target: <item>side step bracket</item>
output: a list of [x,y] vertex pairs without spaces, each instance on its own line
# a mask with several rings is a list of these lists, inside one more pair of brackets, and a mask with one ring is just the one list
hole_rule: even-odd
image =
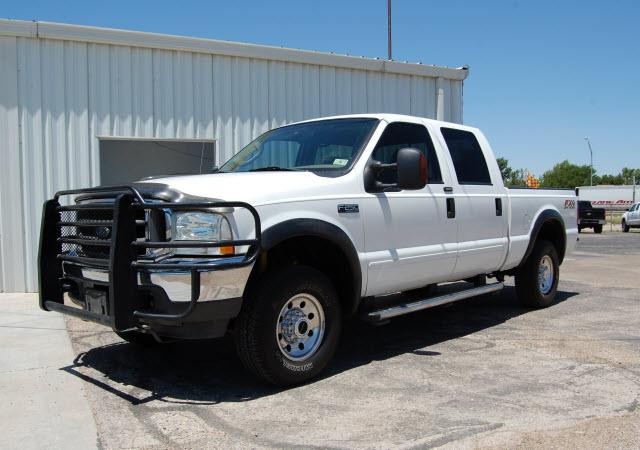
[[487,294],[499,291],[503,289],[505,283],[499,282],[474,288],[416,301],[369,312],[365,315],[365,319],[374,322],[384,321],[389,319],[395,317],[426,309],[445,304],[450,303],[469,298]]

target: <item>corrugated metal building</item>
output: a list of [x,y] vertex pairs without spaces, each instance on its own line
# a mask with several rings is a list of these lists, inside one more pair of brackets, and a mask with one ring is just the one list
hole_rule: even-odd
[[37,291],[37,248],[42,202],[61,189],[101,184],[101,147],[116,138],[140,143],[146,140],[188,143],[192,141],[215,146],[214,161],[221,163],[265,130],[297,120],[344,113],[373,112],[399,112],[462,123],[462,92],[467,70],[238,43],[52,23],[0,20],[0,275],[0,291]]

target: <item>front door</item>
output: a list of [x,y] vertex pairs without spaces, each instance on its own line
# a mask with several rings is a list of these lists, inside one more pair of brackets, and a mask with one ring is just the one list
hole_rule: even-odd
[[[449,183],[449,171],[446,166],[441,167],[438,155],[428,131],[422,123],[395,122],[388,124],[370,157],[383,163],[395,163],[398,150],[408,147],[416,148],[425,153],[428,163],[428,184],[420,190],[374,193],[369,193],[363,203],[366,254],[368,273],[366,295],[377,295],[421,287],[435,281],[440,281],[451,276],[455,265],[457,231],[455,219],[447,219],[446,194],[443,187]],[[380,181],[390,183],[397,182],[395,168],[389,168],[382,173]]]

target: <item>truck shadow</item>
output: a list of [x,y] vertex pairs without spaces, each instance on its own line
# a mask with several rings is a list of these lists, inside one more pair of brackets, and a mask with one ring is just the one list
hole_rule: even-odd
[[[123,342],[93,348],[77,356],[72,365],[60,369],[135,405],[156,401],[192,404],[211,404],[247,401],[275,394],[284,390],[262,384],[245,371],[237,358],[230,337],[221,340],[169,344],[152,348],[142,348]],[[408,353],[431,358],[441,356],[439,352],[427,349],[435,344],[463,337],[500,324],[530,311],[516,303],[514,287],[507,287],[497,294],[467,300],[397,318],[383,326],[373,326],[355,319],[345,323],[340,345],[331,368],[319,379],[325,379],[371,362],[384,360]],[[567,300],[578,293],[565,291],[557,293],[556,304]]]

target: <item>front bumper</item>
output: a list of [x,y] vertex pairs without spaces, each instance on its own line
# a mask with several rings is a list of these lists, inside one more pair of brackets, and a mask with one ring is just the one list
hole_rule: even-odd
[[[39,256],[40,306],[46,310],[55,310],[109,326],[117,331],[141,329],[163,336],[185,338],[209,338],[224,334],[228,321],[239,314],[244,289],[260,249],[260,220],[256,210],[248,204],[238,202],[146,203],[134,188],[125,186],[58,192],[44,207]],[[135,228],[140,226],[141,211],[148,212],[160,210],[208,210],[214,208],[237,208],[246,210],[253,216],[256,238],[221,242],[202,241],[177,243],[141,238]],[[223,246],[246,248],[246,252],[238,255],[169,256],[159,259],[145,257],[146,249],[208,248]],[[87,204],[60,206],[59,196],[87,194],[115,195],[113,203]],[[77,220],[96,209],[105,211],[112,220]],[[110,239],[96,239],[92,233],[91,240],[80,231],[100,226],[102,235],[111,235]],[[81,249],[103,248],[97,257]],[[63,214],[73,214],[73,222],[63,218]],[[69,227],[76,234],[68,234]]]

